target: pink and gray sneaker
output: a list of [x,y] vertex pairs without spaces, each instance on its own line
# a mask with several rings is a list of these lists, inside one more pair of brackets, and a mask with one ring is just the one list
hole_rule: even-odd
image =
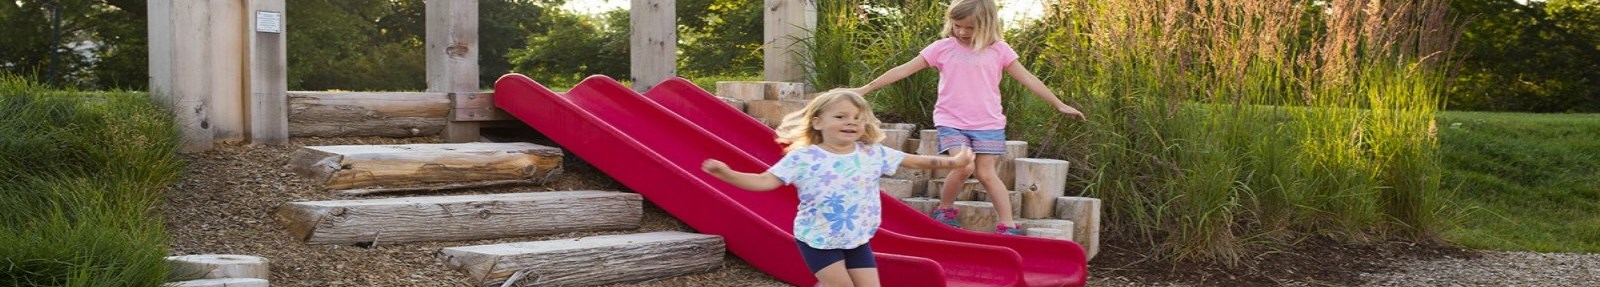
[[955,208],[941,208],[935,207],[932,216],[934,219],[946,225],[953,227],[960,228],[958,217],[959,210]]
[[996,225],[996,234],[1005,235],[1014,235],[1019,236],[1023,235],[1023,230],[1014,225],[1010,226],[1002,225]]

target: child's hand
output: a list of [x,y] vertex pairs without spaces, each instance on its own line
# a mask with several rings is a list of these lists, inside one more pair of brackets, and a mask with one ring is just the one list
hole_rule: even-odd
[[1067,115],[1069,118],[1081,121],[1086,121],[1086,118],[1084,114],[1075,108],[1064,104],[1056,107],[1057,110],[1063,114]]
[[719,175],[729,170],[729,167],[724,163],[720,161],[713,159],[706,159],[702,164],[702,170],[708,173],[708,174]]

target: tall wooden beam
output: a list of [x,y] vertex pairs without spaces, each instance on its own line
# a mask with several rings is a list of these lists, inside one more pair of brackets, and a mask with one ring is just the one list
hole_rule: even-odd
[[635,91],[642,93],[666,79],[675,76],[676,46],[675,0],[632,0],[630,12],[630,70],[632,86]]
[[214,136],[210,116],[210,81],[206,78],[208,67],[205,56],[209,49],[207,36],[211,27],[208,15],[209,3],[198,1],[147,1],[149,41],[150,93],[155,100],[173,110],[182,142],[181,150],[187,152],[211,150]]
[[[480,92],[478,81],[479,75],[478,56],[478,0],[452,0],[450,1],[426,1],[425,13],[426,21],[426,34],[425,38],[428,92]],[[450,122],[445,128],[444,139],[449,142],[465,142],[476,141],[480,139],[478,122]]]
[[816,26],[817,17],[816,0],[764,0],[764,28],[763,39],[764,61],[764,79],[768,81],[797,82],[805,82],[806,73],[803,63],[804,55],[808,53],[800,43],[800,39],[810,38]]
[[245,111],[248,113],[247,132],[249,140],[255,144],[283,145],[288,143],[288,123],[286,43],[284,14],[286,7],[285,0],[252,0],[246,16],[251,20],[245,27],[249,32],[247,48],[249,55],[247,68],[249,93]]

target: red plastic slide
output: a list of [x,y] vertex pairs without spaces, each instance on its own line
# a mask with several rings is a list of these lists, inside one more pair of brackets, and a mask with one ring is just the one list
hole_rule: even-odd
[[[1073,242],[975,233],[946,226],[886,195],[882,195],[885,203],[883,229],[911,236],[999,246],[1018,251],[1022,258],[1027,286],[1083,286],[1087,277],[1086,261],[1081,247]],[[719,100],[710,93],[682,78],[672,78],[659,84],[646,92],[645,96],[738,147],[742,151],[769,165],[774,164],[782,157],[782,148],[771,141],[777,135],[769,128]]]
[[[758,268],[790,284],[809,285],[816,283],[793,247],[795,242],[788,230],[795,211],[796,200],[792,188],[760,193],[745,191],[721,182],[698,170],[699,163],[706,158],[719,158],[740,170],[765,169],[766,164],[739,150],[735,144],[728,142],[662,106],[604,77],[594,77],[586,80],[566,95],[559,95],[520,75],[503,76],[496,84],[496,104],[587,161],[703,233],[723,236],[732,252]],[[883,230],[873,242],[884,283],[890,286],[1023,286],[1021,259],[1017,252],[1003,247],[930,239]]]

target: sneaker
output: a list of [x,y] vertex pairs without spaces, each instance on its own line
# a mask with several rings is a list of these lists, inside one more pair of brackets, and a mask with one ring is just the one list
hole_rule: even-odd
[[1012,226],[1001,225],[997,225],[996,230],[996,234],[1005,235],[1014,235],[1019,236],[1023,235],[1023,230],[1014,225]]
[[936,208],[933,210],[932,218],[946,225],[953,227],[960,228],[958,217],[959,210],[954,208]]

